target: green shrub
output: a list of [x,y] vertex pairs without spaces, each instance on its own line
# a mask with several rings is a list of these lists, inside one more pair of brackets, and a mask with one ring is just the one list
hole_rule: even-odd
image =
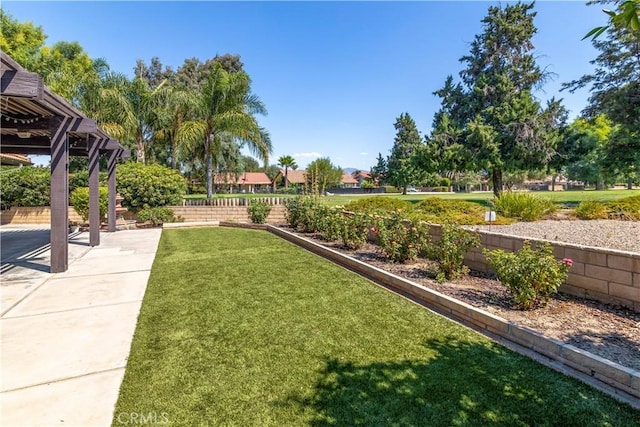
[[385,190],[385,193],[402,193],[402,189],[396,187],[394,186],[386,185],[384,186]]
[[592,200],[588,200],[580,203],[575,209],[575,213],[578,218],[583,220],[604,219],[608,218],[608,210],[604,203]]
[[485,249],[484,254],[502,284],[506,286],[516,302],[524,309],[530,309],[548,300],[550,296],[557,292],[558,288],[566,279],[573,261],[566,258],[558,262],[553,255],[553,249],[548,243],[537,244],[535,249],[531,249],[530,242],[525,242],[522,249],[515,253],[509,253],[502,250],[489,251]]
[[369,181],[363,181],[360,186],[360,188],[365,189],[371,189],[376,188],[376,186],[373,182]]
[[251,221],[256,224],[264,224],[268,216],[272,209],[270,204],[263,201],[257,200],[251,200],[249,205],[247,208]]
[[321,204],[318,199],[310,196],[300,196],[286,201],[285,208],[286,206],[285,217],[288,224],[299,231],[311,233],[316,232],[320,230],[320,221],[324,215],[328,212],[329,207]]
[[[82,218],[85,223],[88,219],[89,213],[89,187],[77,187],[71,194],[69,200],[71,205]],[[99,187],[99,203],[100,219],[104,218],[108,209],[108,187]]]
[[344,245],[350,249],[356,250],[363,246],[366,241],[370,224],[371,224],[371,218],[369,215],[362,213],[356,213],[343,216],[341,222],[341,238]]
[[154,225],[160,225],[166,222],[173,222],[174,214],[173,210],[167,207],[152,207],[143,209],[138,212],[138,222],[150,222]]
[[454,279],[468,273],[469,269],[464,264],[464,257],[469,250],[480,245],[479,233],[464,229],[454,224],[445,224],[441,230],[442,234],[439,241],[432,245],[427,256],[438,263],[438,269],[436,277],[438,282],[442,282]]
[[341,207],[333,207],[328,209],[327,213],[319,219],[319,231],[323,239],[330,241],[340,240],[342,233],[342,228],[344,225],[344,219]]
[[610,217],[617,219],[622,219],[636,221],[640,221],[640,196],[633,196],[609,202],[606,205]]
[[[69,187],[69,193],[71,194],[76,188],[85,187],[89,187],[89,174],[88,170],[83,170],[69,175],[69,179],[68,183]],[[107,186],[107,173],[102,171],[99,175],[99,182],[100,186]]]
[[50,202],[50,172],[49,168],[28,166],[11,170],[4,170],[0,176],[0,186],[1,202],[2,208],[8,208],[12,206],[49,206]]
[[345,211],[358,212],[365,212],[369,213],[380,212],[391,212],[401,210],[406,212],[411,211],[413,207],[411,202],[393,197],[385,197],[376,196],[372,197],[368,197],[356,200],[349,203],[345,206]]
[[[414,209],[414,218],[429,222],[441,224],[448,223],[452,223],[462,225],[477,225],[484,224],[484,216],[486,209],[477,203],[461,200],[456,200],[444,199],[437,197],[429,197],[418,204]],[[512,221],[499,216],[494,224],[504,224],[509,223]]]
[[425,254],[429,244],[429,226],[421,221],[408,221],[401,213],[395,212],[375,220],[373,232],[377,235],[378,244],[382,252],[389,261],[396,263],[401,263],[407,261],[416,259],[420,254]]
[[283,187],[277,189],[276,192],[278,194],[289,194],[294,195],[298,194],[299,190],[298,190],[297,186],[291,186],[287,188]]
[[450,187],[451,185],[451,181],[449,178],[445,177],[444,177],[440,179],[439,184],[440,187]]
[[123,198],[122,205],[132,211],[136,212],[145,208],[180,204],[186,189],[185,181],[178,171],[159,165],[146,165],[139,163],[128,162],[117,166],[117,190]]
[[551,200],[538,197],[531,193],[521,192],[514,192],[508,191],[502,193],[500,197],[492,201],[494,208],[497,212],[508,218],[515,218],[524,221],[535,221],[540,219],[544,216],[552,213],[556,211],[557,207]]

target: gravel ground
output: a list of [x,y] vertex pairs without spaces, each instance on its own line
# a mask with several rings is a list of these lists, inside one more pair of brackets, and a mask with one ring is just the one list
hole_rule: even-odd
[[522,222],[509,225],[495,225],[491,226],[485,225],[472,228],[525,237],[543,239],[596,247],[608,248],[640,253],[640,222],[612,220],[592,220],[588,221],[574,220],[544,220],[533,222]]

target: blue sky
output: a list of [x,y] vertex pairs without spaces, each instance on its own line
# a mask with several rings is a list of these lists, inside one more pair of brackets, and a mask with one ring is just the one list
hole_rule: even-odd
[[[92,58],[105,57],[112,69],[131,75],[136,59],[150,60],[154,55],[175,69],[188,57],[197,57],[203,60],[224,53],[240,54],[253,83],[253,90],[266,104],[269,114],[259,120],[271,133],[274,146],[273,161],[282,155],[294,155],[301,168],[318,156],[329,156],[335,165],[369,170],[380,151],[386,157],[393,144],[395,119],[403,112],[410,112],[422,134],[430,132],[433,115],[439,109],[439,101],[431,93],[441,87],[448,73],[456,76],[463,66],[457,60],[468,52],[470,43],[481,30],[481,22],[492,2],[120,2],[25,2],[3,1],[2,8],[20,21],[30,21],[43,27],[49,45],[61,40],[79,42]],[[585,107],[588,93],[558,93],[561,83],[573,80],[593,70],[589,63],[597,54],[589,42],[580,40],[588,30],[605,22],[607,18],[597,6],[588,7],[582,2],[542,2],[536,4],[538,33],[534,39],[539,66],[557,75],[536,96],[543,101],[553,96],[562,97],[573,118]]]

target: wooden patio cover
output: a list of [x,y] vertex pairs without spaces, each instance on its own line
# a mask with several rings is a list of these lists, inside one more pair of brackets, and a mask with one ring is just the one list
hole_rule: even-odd
[[100,239],[99,229],[101,221],[99,210],[99,155],[108,155],[108,231],[116,231],[116,182],[115,169],[117,158],[130,157],[130,152],[100,129],[94,120],[88,118],[64,99],[49,89],[38,74],[27,71],[3,51],[1,55],[0,127],[0,152],[51,156],[51,273],[66,271],[68,266],[68,171],[69,155],[89,157],[89,180],[90,196],[89,205],[90,246],[99,245]]

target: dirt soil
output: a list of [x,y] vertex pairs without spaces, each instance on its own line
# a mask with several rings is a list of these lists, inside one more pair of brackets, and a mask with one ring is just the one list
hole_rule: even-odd
[[640,371],[640,314],[621,306],[607,304],[563,294],[558,294],[544,306],[526,311],[518,308],[503,285],[492,276],[483,273],[473,272],[468,276],[447,283],[439,284],[434,279],[435,263],[421,259],[415,262],[400,264],[388,263],[374,244],[367,244],[358,251],[348,250],[341,243],[324,241],[316,234],[300,234],[307,238],[369,264],[430,288],[510,321],[518,325],[525,326],[544,335],[585,350],[619,364]]

